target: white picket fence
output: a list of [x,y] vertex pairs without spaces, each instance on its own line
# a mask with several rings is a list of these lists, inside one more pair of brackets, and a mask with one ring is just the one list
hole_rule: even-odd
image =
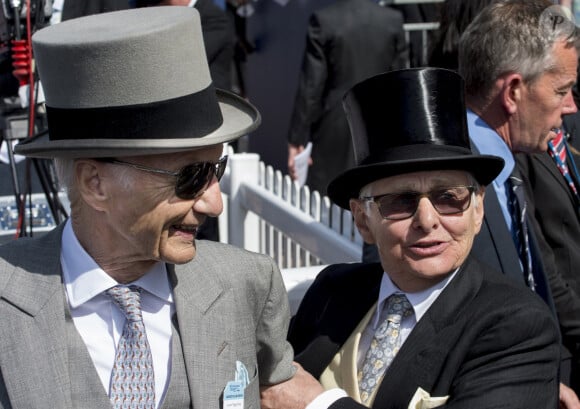
[[317,192],[310,192],[307,186],[301,187],[287,176],[260,161],[259,155],[252,153],[230,154],[228,162],[228,169],[221,183],[225,207],[224,211],[220,218],[220,239],[246,249],[266,254],[275,259],[281,269],[288,269],[323,265],[332,263],[357,261],[361,259],[362,239],[355,227],[350,213],[331,203],[328,197],[323,197]]
[[295,313],[305,292],[320,270],[327,264],[360,261],[362,252],[362,239],[355,227],[350,212],[341,209],[331,203],[328,197],[321,197],[318,192],[310,192],[309,187],[301,187],[288,176],[264,164],[255,153],[229,154],[226,173],[220,184],[224,198],[224,210],[219,218],[220,240],[249,250],[266,254],[273,258],[281,269],[289,300],[291,313]]

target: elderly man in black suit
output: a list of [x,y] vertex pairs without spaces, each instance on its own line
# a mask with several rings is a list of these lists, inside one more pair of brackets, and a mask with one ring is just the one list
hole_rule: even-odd
[[377,244],[381,263],[333,265],[321,272],[307,293],[291,326],[289,337],[297,355],[296,360],[322,384],[326,391],[320,394],[320,385],[302,369],[294,380],[262,391],[262,406],[268,408],[307,407],[354,408],[493,408],[555,408],[558,404],[559,339],[557,326],[549,310],[539,297],[476,260],[470,254],[473,241],[483,224],[485,186],[493,180],[503,168],[503,160],[495,156],[472,154],[467,131],[462,78],[453,71],[431,68],[388,72],[357,84],[344,98],[356,153],[357,165],[338,176],[329,186],[329,196],[340,206],[351,210],[360,233],[367,242]]

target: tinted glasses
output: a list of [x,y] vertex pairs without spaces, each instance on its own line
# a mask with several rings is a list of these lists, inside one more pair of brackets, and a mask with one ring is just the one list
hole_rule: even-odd
[[469,208],[471,201],[472,194],[477,189],[473,186],[455,186],[436,189],[425,193],[411,191],[386,194],[375,196],[360,197],[361,200],[371,201],[376,203],[382,218],[390,220],[402,220],[412,217],[416,211],[421,198],[427,197],[438,213],[442,215],[450,215],[462,213]]
[[175,195],[180,198],[186,200],[191,200],[202,194],[206,189],[212,180],[214,175],[219,181],[224,174],[227,162],[227,155],[219,159],[216,163],[210,162],[199,162],[188,165],[182,168],[177,172],[173,172],[165,170],[152,168],[145,166],[115,159],[116,158],[96,158],[96,160],[103,162],[126,166],[142,171],[152,173],[170,176],[176,178],[175,187]]

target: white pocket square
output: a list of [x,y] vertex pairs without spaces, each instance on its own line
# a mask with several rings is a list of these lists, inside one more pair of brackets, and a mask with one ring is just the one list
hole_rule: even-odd
[[431,397],[429,393],[419,387],[415,393],[409,404],[408,409],[430,409],[439,407],[445,404],[449,398],[449,396],[439,397]]

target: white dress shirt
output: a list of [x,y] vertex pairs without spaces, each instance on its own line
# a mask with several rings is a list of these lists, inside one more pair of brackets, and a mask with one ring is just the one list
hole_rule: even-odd
[[[82,247],[75,236],[70,220],[66,223],[62,239],[61,262],[67,299],[74,324],[85,344],[106,392],[109,393],[111,374],[115,359],[116,350],[125,322],[125,316],[121,311],[103,291],[119,284],[101,269],[86,251]],[[173,295],[164,263],[159,262],[141,278],[132,283],[143,288],[141,299],[143,318],[149,343],[152,351],[155,381],[156,407],[160,407],[166,392],[171,371],[172,335],[171,318],[174,312]]]
[[[359,371],[362,366],[366,355],[376,331],[384,319],[387,312],[383,307],[388,297],[395,293],[405,294],[413,308],[414,314],[402,319],[400,329],[401,347],[417,323],[424,315],[452,279],[457,274],[458,268],[453,273],[449,275],[443,280],[432,287],[420,292],[414,293],[406,293],[402,291],[393,283],[388,274],[384,273],[381,282],[376,311],[363,332],[359,341],[357,363]],[[348,395],[343,389],[334,388],[324,392],[312,401],[305,409],[326,409],[337,400]]]
[[404,293],[395,285],[387,274],[383,274],[376,311],[369,323],[361,335],[358,351],[358,370],[361,369],[367,352],[370,347],[374,335],[381,324],[386,318],[387,312],[384,307],[387,300],[390,296],[396,293],[406,294],[405,295],[412,306],[414,314],[404,317],[401,322],[400,333],[401,347],[416,324],[423,316],[457,272],[457,270],[432,287],[423,291],[415,293]]

